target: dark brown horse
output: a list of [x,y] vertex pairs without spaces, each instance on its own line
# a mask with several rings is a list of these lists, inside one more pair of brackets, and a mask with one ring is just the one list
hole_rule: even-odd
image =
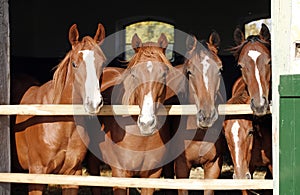
[[[140,109],[140,114],[136,116],[126,115],[128,116],[101,116],[100,119],[102,126],[101,132],[98,136],[98,146],[100,149],[100,156],[94,155],[92,157],[96,156],[111,166],[113,177],[129,177],[158,178],[160,177],[165,155],[167,153],[166,144],[170,138],[169,130],[165,121],[165,116],[158,116],[157,111],[163,104],[166,97],[166,81],[168,73],[173,68],[165,55],[165,50],[168,44],[166,36],[162,34],[157,42],[152,42],[142,43],[141,39],[135,34],[132,39],[132,46],[135,51],[135,55],[129,61],[127,67],[124,69],[110,67],[105,69],[103,73],[103,83],[102,94],[109,104],[134,105],[138,105]],[[114,194],[126,194],[128,189],[115,187]],[[141,189],[141,194],[152,194],[155,189]]]
[[[75,121],[75,117],[71,116],[28,116],[18,115],[16,119],[15,134],[16,146],[19,162],[22,168],[29,171],[29,173],[50,174],[81,175],[82,171],[81,165],[86,153],[89,140],[84,126],[79,119]],[[30,87],[25,93],[21,100],[21,104],[83,104],[87,113],[94,114],[98,113],[103,104],[103,100],[100,91],[100,85],[99,81],[106,58],[100,47],[99,47],[105,36],[104,26],[100,23],[94,37],[86,36],[80,40],[77,25],[75,24],[69,28],[69,38],[72,48],[58,66],[54,74],[53,79],[42,85]],[[42,194],[45,185],[29,184],[29,194]],[[77,194],[78,186],[62,186],[63,190],[63,194]]]
[[[217,110],[217,102],[216,102],[221,82],[221,73],[222,63],[217,54],[220,41],[219,33],[212,32],[209,37],[209,41],[198,41],[195,36],[188,36],[186,42],[187,46],[186,61],[181,65],[175,67],[180,70],[185,79],[181,79],[181,82],[185,84],[184,88],[185,100],[180,104],[193,104],[196,106],[197,112],[194,116],[181,116],[179,127],[173,136],[174,143],[172,149],[178,156],[175,160],[175,172],[176,178],[189,178],[190,171],[192,167],[202,165],[204,169],[204,179],[213,179],[218,178],[221,172],[223,140],[220,133],[221,131],[221,127]],[[178,194],[186,194],[189,192],[184,190],[179,190]],[[213,190],[206,190],[204,194],[213,194]]]

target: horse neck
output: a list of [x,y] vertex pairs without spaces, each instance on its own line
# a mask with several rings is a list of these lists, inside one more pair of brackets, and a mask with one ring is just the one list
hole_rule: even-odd
[[178,103],[177,101],[179,101],[176,99],[182,100],[183,96],[187,95],[186,94],[187,85],[186,78],[184,74],[183,69],[184,68],[183,63],[172,68],[170,69],[173,70],[169,72],[167,76],[167,82],[166,100],[167,104]]

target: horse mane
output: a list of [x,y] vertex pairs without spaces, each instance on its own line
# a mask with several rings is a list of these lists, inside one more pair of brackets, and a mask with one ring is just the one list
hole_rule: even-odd
[[216,54],[218,53],[218,48],[215,47],[210,44],[204,39],[202,40],[197,41],[196,47],[193,51],[192,53],[188,52],[186,53],[185,58],[185,63],[187,63],[190,58],[191,55],[192,57],[195,53],[195,55],[199,55],[199,51],[203,51],[208,55],[213,55],[209,52],[212,52]]
[[160,61],[165,64],[170,68],[172,67],[172,65],[165,55],[160,49],[160,47],[156,46],[153,44],[148,43],[148,45],[145,45],[139,48],[138,52],[134,54],[130,60],[128,61],[127,68],[131,68],[132,67],[138,63],[141,62],[141,59],[145,58],[145,57],[149,59],[156,59],[159,61]]
[[238,58],[240,53],[242,49],[247,43],[252,42],[250,43],[257,42],[258,42],[262,44],[270,51],[271,49],[271,43],[265,40],[261,39],[259,35],[249,35],[246,40],[245,40],[240,44],[236,46],[231,47],[229,50],[234,56],[237,59]]
[[52,69],[56,69],[53,76],[54,90],[54,95],[53,102],[54,104],[59,103],[60,98],[61,100],[62,91],[65,85],[67,74],[69,61],[71,52],[69,51],[61,62],[56,66]]

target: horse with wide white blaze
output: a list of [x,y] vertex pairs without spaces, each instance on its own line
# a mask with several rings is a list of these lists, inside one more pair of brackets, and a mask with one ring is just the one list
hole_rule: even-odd
[[[232,89],[232,96],[227,102],[227,104],[250,104],[251,108],[253,111],[253,115],[234,115],[226,116],[223,126],[223,129],[231,156],[234,166],[234,170],[233,179],[251,179],[255,170],[258,166],[267,166],[267,173],[265,178],[272,178],[272,116],[268,113],[270,97],[271,83],[270,84],[271,74],[270,37],[269,29],[263,23],[259,35],[251,35],[245,40],[244,35],[238,27],[234,33],[234,37],[238,45],[232,49],[237,58],[238,63],[241,67],[242,77],[238,78],[235,82]],[[248,194],[248,190],[242,190],[242,194]]]
[[[89,139],[83,122],[80,118],[76,119],[72,116],[33,116],[17,115],[15,129],[14,127],[17,154],[20,165],[25,170],[29,170],[29,173],[44,174],[54,174],[81,175],[82,171],[82,162],[85,156]],[[102,73],[104,63],[106,58],[100,46],[105,36],[105,31],[102,24],[98,24],[98,28],[94,37],[86,36],[80,40],[77,25],[75,24],[69,28],[69,41],[72,47],[63,60],[59,63],[52,79],[40,86],[32,86],[26,91],[21,100],[20,104],[83,104],[84,108],[86,112],[93,115],[99,112],[103,104],[103,100],[100,91],[100,85],[99,81]],[[44,185],[36,184],[29,184],[29,195],[37,195],[43,193]],[[73,185],[69,186],[62,186],[63,194],[77,194],[78,190],[78,186]]]
[[241,69],[243,79],[247,86],[247,90],[249,94],[250,98],[250,105],[252,110],[255,115],[261,116],[266,114],[269,108],[270,99],[270,95],[271,68],[270,33],[268,27],[263,23],[259,35],[251,35],[246,38],[243,32],[237,27],[234,33],[234,39],[237,45],[231,49],[237,59],[237,62]]

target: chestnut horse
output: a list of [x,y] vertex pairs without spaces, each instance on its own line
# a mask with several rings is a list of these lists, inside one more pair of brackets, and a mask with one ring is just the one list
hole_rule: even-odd
[[249,94],[250,98],[250,105],[254,115],[261,116],[266,114],[269,108],[270,96],[269,98],[270,93],[271,67],[270,34],[268,27],[263,23],[259,35],[249,35],[246,40],[244,34],[238,27],[234,32],[234,39],[237,46],[232,48],[231,49],[237,59],[237,62],[241,69],[242,77],[244,81],[247,86],[247,90]]
[[[232,90],[232,98],[227,101],[228,104],[250,104],[251,108],[253,111],[253,115],[227,116],[223,126],[224,132],[228,146],[234,165],[234,171],[233,178],[240,179],[251,179],[254,171],[257,166],[267,166],[268,170],[266,178],[272,178],[272,119],[270,114],[266,114],[269,108],[270,94],[271,65],[270,46],[270,34],[266,25],[263,24],[259,35],[251,35],[245,40],[244,35],[241,30],[237,28],[234,33],[234,38],[237,44],[239,45],[233,48],[234,53],[238,59],[238,63],[241,67],[242,75],[235,83]],[[245,189],[242,194],[248,194]]]
[[[170,137],[169,130],[165,121],[165,116],[156,115],[158,108],[162,106],[166,97],[166,80],[168,72],[173,68],[165,55],[165,50],[168,44],[166,36],[162,33],[157,42],[149,42],[143,43],[136,33],[132,39],[132,46],[135,51],[135,55],[129,60],[127,67],[123,70],[120,68],[107,67],[103,74],[102,85],[103,83],[102,94],[108,103],[114,105],[118,104],[125,105],[138,105],[140,109],[140,114],[133,116],[129,115],[119,116],[102,116],[99,118],[102,125],[100,133],[97,137],[99,141],[97,144],[100,150],[101,156],[93,155],[90,157],[98,157],[111,167],[113,177],[129,177],[158,178],[160,177],[165,155],[167,151],[165,144],[167,143]],[[127,194],[129,189],[114,187],[114,194]],[[141,188],[141,194],[152,194],[155,189],[149,189]]]
[[[222,150],[224,142],[220,133],[221,131],[221,127],[217,110],[217,98],[219,94],[219,90],[221,85],[221,73],[222,63],[217,54],[220,41],[219,33],[215,32],[212,32],[209,37],[209,41],[198,41],[195,36],[188,36],[186,41],[187,51],[184,64],[175,67],[183,74],[185,79],[180,81],[185,84],[184,89],[185,100],[180,104],[195,104],[197,111],[196,115],[190,116],[181,116],[179,127],[174,134],[172,140],[175,139],[173,148],[171,149],[179,155],[175,160],[175,174],[176,178],[189,178],[190,171],[193,165],[194,166],[202,165],[204,169],[204,178],[209,179],[218,178],[221,172],[222,160]],[[185,190],[178,190],[178,194],[186,194],[189,192]],[[214,190],[205,190],[204,194],[213,194]],[[176,116],[174,120],[179,119]]]
[[[223,124],[223,132],[225,136],[234,167],[234,171],[233,176],[234,179],[251,179],[256,168],[262,166],[267,166],[268,168],[265,178],[272,179],[272,119],[270,114],[267,114],[263,116],[247,115],[228,115],[225,120]],[[246,89],[246,85],[241,77],[236,82],[233,87],[232,97],[227,101],[227,104],[241,104],[250,103],[250,98]],[[241,192],[246,195],[248,193],[246,189]]]
[[[81,164],[85,156],[89,139],[83,124],[80,119],[75,121],[75,117],[71,116],[31,116],[19,115],[16,117],[15,136],[16,146],[19,163],[24,170],[28,170],[32,174],[50,174],[82,175],[82,170]],[[86,36],[79,40],[79,34],[76,23],[69,28],[69,40],[72,48],[58,65],[53,77],[53,79],[40,86],[34,86],[29,88],[25,93],[21,100],[20,104],[83,104],[84,108],[87,113],[94,114],[98,113],[104,103],[100,91],[100,85],[99,81],[106,58],[100,46],[105,36],[105,31],[103,25],[99,23],[98,28],[94,37]],[[42,194],[45,185],[33,184],[29,184],[29,194],[32,195]],[[62,186],[63,190],[63,194],[77,194],[78,186]]]

